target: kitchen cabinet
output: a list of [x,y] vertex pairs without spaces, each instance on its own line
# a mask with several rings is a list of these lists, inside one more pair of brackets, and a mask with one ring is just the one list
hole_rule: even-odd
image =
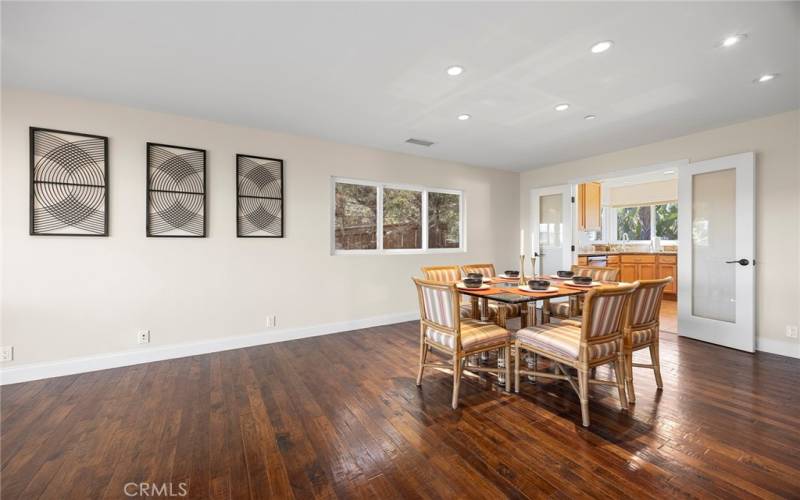
[[597,182],[591,182],[578,185],[578,229],[581,231],[599,231],[601,228],[601,184]]
[[[659,279],[672,276],[673,280],[665,289],[665,294],[673,296],[677,293],[677,255],[667,255],[643,253],[639,254],[635,253],[627,254],[607,254],[607,267],[619,269],[618,281],[631,282],[642,280]],[[587,256],[578,256],[578,265],[584,266],[589,264]]]
[[588,257],[584,256],[579,256],[578,258],[577,265],[582,266],[587,266],[588,264]]
[[632,254],[630,255],[624,254],[620,256],[620,281],[631,282],[644,279],[654,279],[656,275],[656,255]]
[[658,264],[657,269],[657,278],[660,279],[672,276],[673,280],[664,290],[667,294],[677,294],[677,256],[673,255],[658,255],[657,260]]

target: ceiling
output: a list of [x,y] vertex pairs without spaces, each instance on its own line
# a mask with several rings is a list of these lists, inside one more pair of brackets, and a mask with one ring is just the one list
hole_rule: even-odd
[[[800,3],[602,3],[151,3],[2,3],[2,85],[28,88],[395,151],[501,169],[523,170],[621,149],[796,108],[800,102]],[[747,33],[747,40],[729,49],[717,47],[725,35]],[[616,45],[604,54],[591,54],[590,45],[610,38]],[[772,71],[781,75],[768,84],[753,84],[755,77]],[[434,141],[429,149],[403,143],[411,137]],[[459,64],[466,70],[459,78],[446,75],[446,67]],[[570,102],[568,111],[555,112],[555,104]],[[468,122],[455,119],[462,112],[473,116]],[[598,116],[594,121],[583,120],[588,113]]]

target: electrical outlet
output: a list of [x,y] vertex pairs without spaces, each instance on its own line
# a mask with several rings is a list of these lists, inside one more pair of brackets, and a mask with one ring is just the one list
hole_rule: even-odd
[[787,325],[786,328],[786,337],[793,338],[798,338],[798,326],[796,325]]
[[0,361],[4,362],[9,361],[13,361],[14,351],[12,346],[2,346],[0,349]]
[[138,344],[146,344],[150,343],[150,331],[148,330],[140,330],[137,334],[137,340]]
[[272,314],[274,315],[269,315],[266,322],[267,328],[273,328],[277,326],[277,315]]

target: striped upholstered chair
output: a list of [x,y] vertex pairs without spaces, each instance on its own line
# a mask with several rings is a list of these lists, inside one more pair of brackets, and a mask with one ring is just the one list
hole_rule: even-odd
[[[493,301],[488,301],[490,319],[495,320],[500,326],[505,327],[507,319],[520,317],[521,309],[525,305],[517,304],[506,304]],[[480,273],[485,277],[491,278],[496,277],[496,272],[493,264],[471,264],[460,267],[465,276],[470,273]]]
[[[568,321],[560,324],[529,327],[516,332],[515,381],[515,391],[519,392],[521,374],[569,381],[579,395],[583,425],[588,426],[590,422],[588,407],[589,398],[588,391],[590,383],[618,386],[621,409],[627,409],[624,375],[623,329],[625,316],[630,305],[630,297],[638,285],[628,285],[597,287],[586,294],[582,325]],[[522,350],[551,359],[555,365],[554,373],[520,369]],[[612,364],[617,382],[590,379],[590,372],[593,368],[605,364]],[[577,369],[577,383],[569,371],[567,367]]]
[[[587,266],[571,265],[571,271],[578,276],[591,276],[594,281],[617,281],[619,273],[619,268],[592,266]],[[572,307],[577,315],[581,313],[582,301],[581,297],[570,298],[570,301],[550,302],[550,315],[562,319],[570,317],[570,308]]]
[[[633,367],[640,367],[653,369],[657,386],[659,390],[663,388],[660,366],[659,353],[659,335],[660,325],[659,316],[664,289],[672,280],[671,276],[663,279],[651,280],[642,280],[638,282],[638,287],[632,296],[629,314],[624,326],[624,349],[626,369],[626,382],[628,399],[631,403],[635,403],[635,395],[633,381]],[[649,348],[651,360],[651,364],[633,364],[633,351]]]
[[[422,267],[421,271],[426,280],[450,284],[460,281],[462,278],[460,267],[455,266],[432,266]],[[471,318],[473,310],[472,298],[461,297],[459,310],[461,318]],[[477,303],[477,297],[473,299]],[[477,304],[474,309],[477,310]]]
[[[418,292],[420,315],[420,353],[417,385],[421,386],[424,368],[429,367],[446,368],[453,370],[453,385],[452,408],[457,408],[459,387],[463,370],[505,373],[506,390],[511,391],[510,362],[511,335],[509,331],[493,323],[461,318],[459,314],[459,295],[454,284],[413,278]],[[484,352],[501,348],[505,354],[505,368],[495,368],[484,366],[465,366],[467,357]],[[449,364],[443,363],[429,363],[426,358],[432,348],[450,356]]]

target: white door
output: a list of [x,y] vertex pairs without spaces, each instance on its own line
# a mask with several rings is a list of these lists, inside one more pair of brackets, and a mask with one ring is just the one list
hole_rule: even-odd
[[755,349],[755,161],[753,153],[745,153],[679,166],[678,215],[679,254],[678,259],[678,329],[679,335],[750,352]]
[[531,221],[532,247],[539,255],[537,261],[537,274],[547,275],[554,274],[559,270],[569,270],[572,263],[572,206],[570,185],[531,190]]

